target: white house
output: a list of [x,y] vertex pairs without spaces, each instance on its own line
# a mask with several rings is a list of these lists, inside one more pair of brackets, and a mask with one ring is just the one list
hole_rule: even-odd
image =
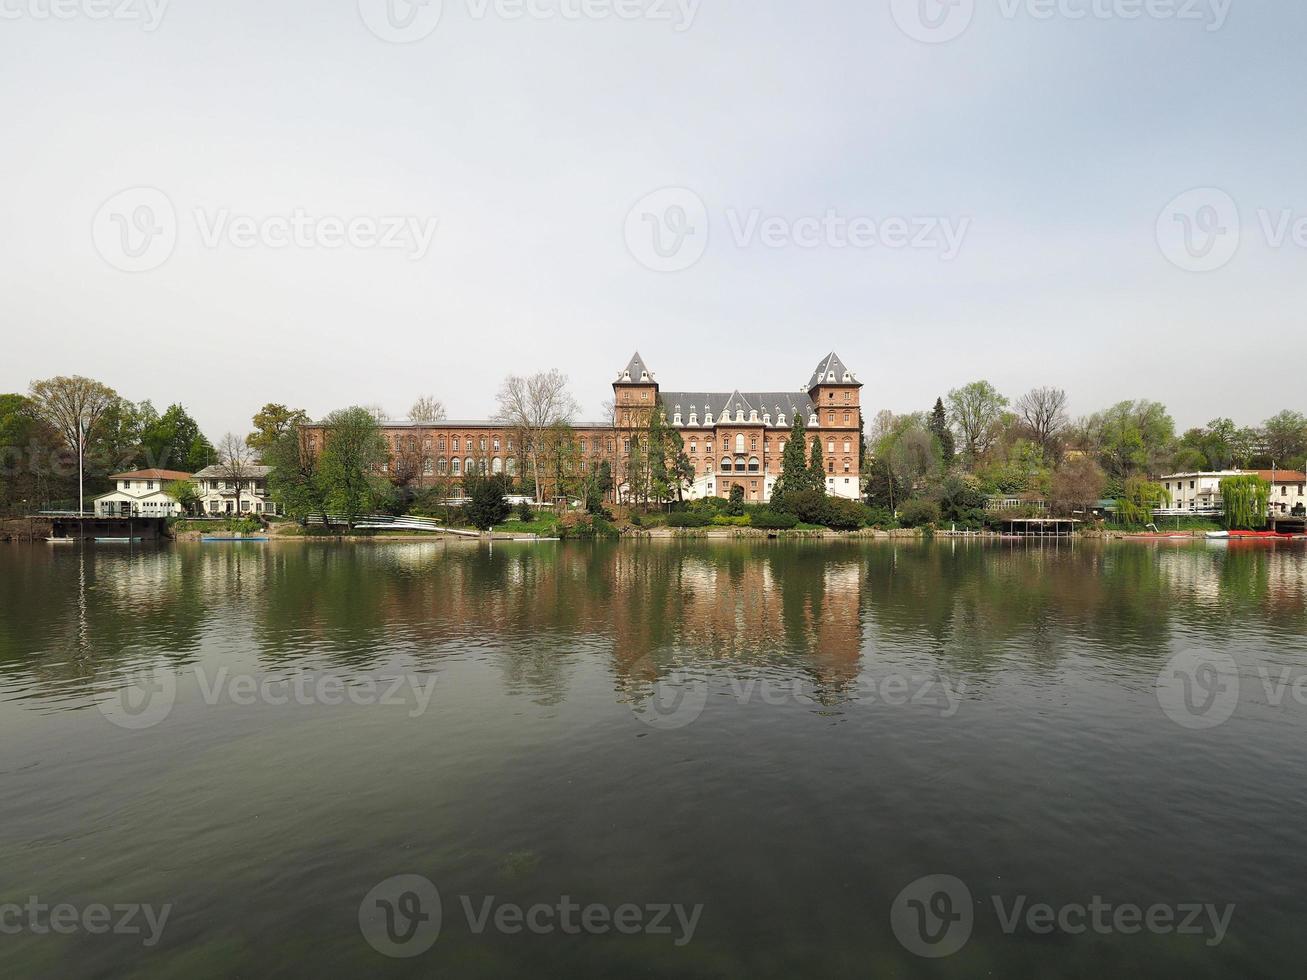
[[277,514],[276,504],[268,497],[267,479],[272,467],[247,463],[240,472],[240,479],[236,481],[228,468],[217,465],[204,468],[194,476],[203,512],[211,515],[240,514]]
[[167,517],[182,514],[182,506],[165,492],[164,488],[170,481],[191,481],[192,475],[186,472],[157,469],[148,469],[111,475],[114,489],[95,498],[92,503],[96,517]]
[[1307,506],[1307,475],[1299,471],[1269,470],[1232,470],[1168,474],[1160,478],[1163,487],[1171,493],[1170,507],[1163,508],[1163,513],[1187,513],[1215,515],[1223,512],[1224,504],[1220,494],[1220,481],[1226,478],[1243,475],[1257,475],[1271,485],[1270,509],[1279,514],[1289,515],[1295,508]]

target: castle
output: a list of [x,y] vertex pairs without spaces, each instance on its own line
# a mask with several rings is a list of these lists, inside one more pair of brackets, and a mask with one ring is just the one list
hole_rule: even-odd
[[[705,392],[665,391],[637,352],[613,382],[613,417],[610,423],[573,427],[583,467],[595,467],[607,460],[615,481],[614,496],[620,499],[633,441],[646,426],[656,405],[662,407],[669,425],[680,433],[694,476],[683,488],[686,499],[729,495],[733,486],[740,485],[747,501],[766,502],[781,471],[782,454],[796,416],[802,416],[806,425],[805,460],[814,439],[821,441],[829,494],[855,500],[860,494],[860,383],[833,352],[820,360],[803,389],[780,392],[734,391]],[[386,421],[380,424],[393,458],[387,468],[410,465],[412,482],[423,487],[441,480],[457,480],[475,466],[493,474],[516,476],[524,469],[515,428],[493,420],[440,422]],[[309,446],[321,448],[322,425],[304,427]]]

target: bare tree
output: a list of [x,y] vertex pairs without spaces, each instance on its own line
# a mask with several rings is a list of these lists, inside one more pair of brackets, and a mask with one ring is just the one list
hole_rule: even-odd
[[498,421],[513,429],[521,447],[530,463],[536,490],[536,503],[542,503],[540,464],[547,431],[555,426],[570,425],[580,408],[567,389],[567,377],[555,369],[527,377],[511,375],[505,379],[498,394]]
[[418,398],[409,410],[408,418],[415,423],[432,424],[446,419],[446,408],[440,400],[428,395]]
[[363,407],[378,424],[384,424],[390,419],[387,410],[382,406],[378,404],[371,404]]
[[1061,437],[1070,424],[1066,411],[1067,397],[1065,390],[1051,387],[1038,387],[1023,395],[1016,403],[1018,413],[1050,460],[1057,454]]
[[88,442],[92,432],[118,399],[116,392],[99,382],[81,376],[61,377],[31,383],[30,394],[38,416],[59,434],[70,450],[76,453],[78,462],[78,490],[79,514],[84,512],[84,464]]
[[217,448],[218,456],[218,466],[224,480],[233,483],[236,492],[235,515],[239,516],[241,512],[241,493],[242,481],[250,478],[253,453],[245,440],[233,433],[228,432],[223,438]]

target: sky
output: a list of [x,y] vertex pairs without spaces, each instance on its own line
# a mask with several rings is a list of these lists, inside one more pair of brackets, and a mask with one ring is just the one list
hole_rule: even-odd
[[1307,5],[1274,0],[662,0],[238,0],[0,0],[0,391],[25,391],[31,379],[75,372],[99,378],[133,401],[183,402],[214,442],[272,401],[320,415],[353,404],[378,404],[400,418],[419,395],[440,397],[453,419],[489,417],[503,376],[557,368],[568,374],[584,420],[599,418],[612,381],[636,349],[669,390],[798,390],[832,349],[864,382],[864,410],[922,411],[951,388],[984,377],[1013,399],[1037,384],[1065,387],[1076,416],[1131,397],[1164,401],[1182,429],[1222,415],[1251,425],[1286,407],[1307,411],[1307,126]]

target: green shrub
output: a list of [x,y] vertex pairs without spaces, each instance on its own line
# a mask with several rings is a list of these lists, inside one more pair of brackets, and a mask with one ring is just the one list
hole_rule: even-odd
[[749,526],[750,522],[750,516],[746,514],[735,515],[727,514],[720,514],[715,516],[711,519],[711,523],[716,526]]
[[752,526],[765,529],[781,530],[794,528],[799,522],[796,515],[762,510],[751,513],[750,518]]
[[867,507],[864,518],[866,526],[882,529],[895,529],[899,527],[899,523],[888,509],[883,507]]
[[528,500],[524,500],[519,503],[517,510],[517,519],[525,523],[532,523],[535,519],[535,511]]
[[898,518],[902,526],[911,528],[932,525],[940,519],[939,508],[935,501],[918,498],[907,501],[898,509]]
[[867,508],[861,502],[842,498],[832,497],[827,499],[824,518],[820,523],[824,523],[828,527],[835,530],[853,530],[861,527],[865,522]]
[[584,514],[574,523],[562,527],[559,534],[561,538],[568,540],[591,540],[601,538],[615,538],[620,536],[616,527],[602,518],[592,514]]

